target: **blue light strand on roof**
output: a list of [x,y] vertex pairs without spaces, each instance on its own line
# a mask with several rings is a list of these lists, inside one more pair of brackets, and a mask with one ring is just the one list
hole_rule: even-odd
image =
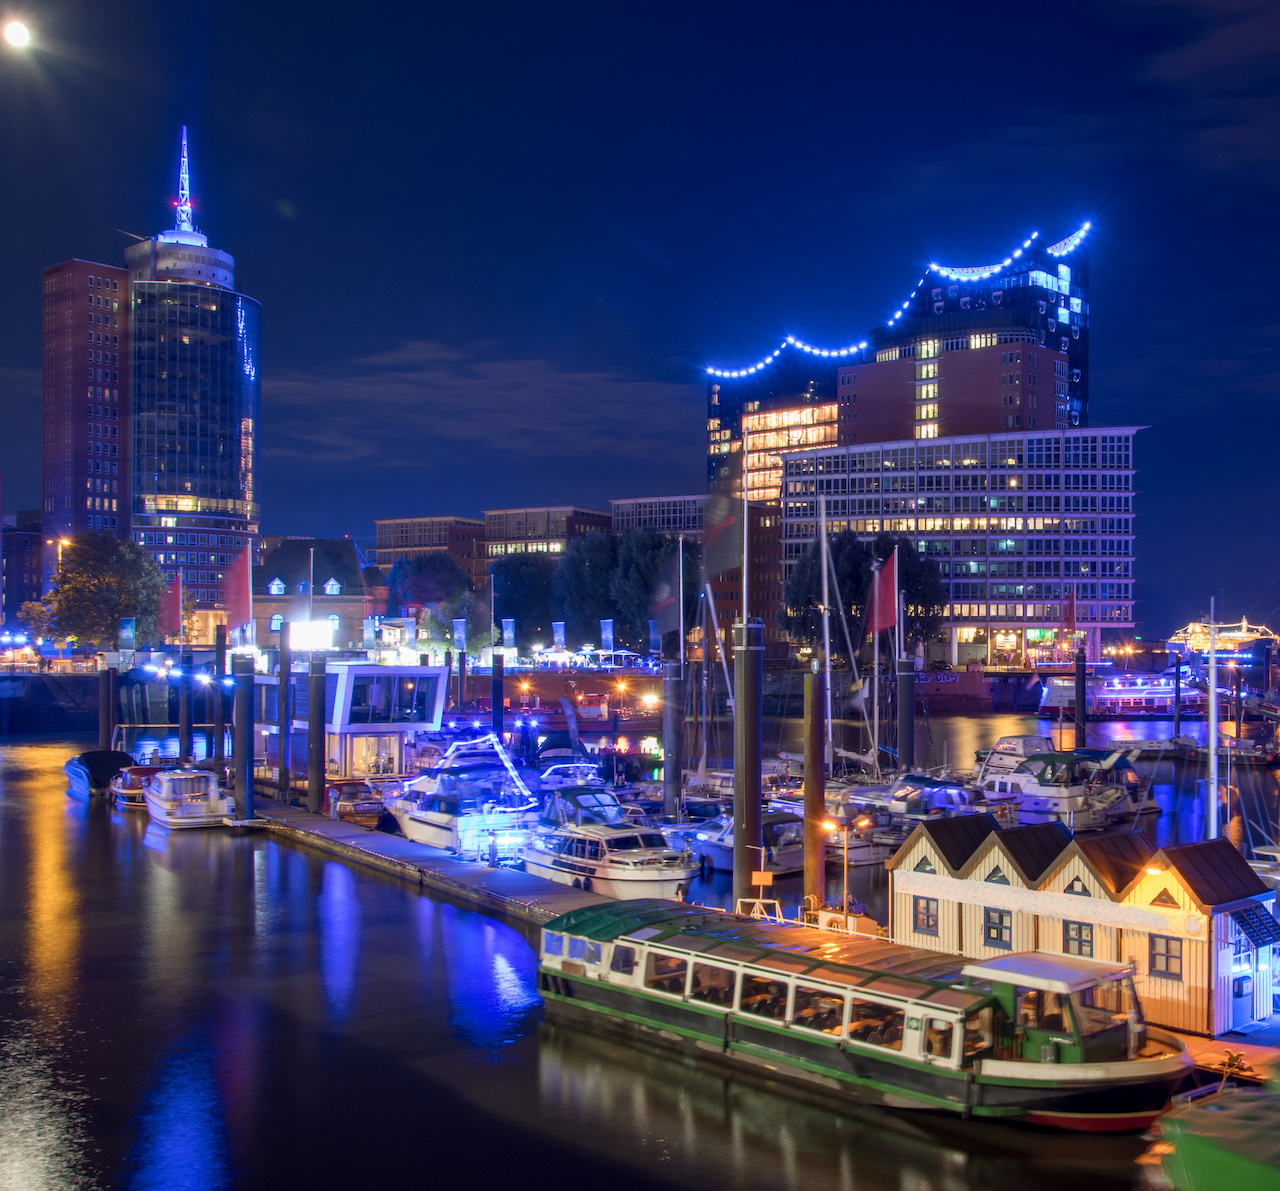
[[791,347],[809,354],[829,358],[847,357],[868,347],[866,341],[838,349],[824,349],[813,346],[793,336],[787,336],[778,349],[749,367],[738,369],[718,369],[708,366],[705,371],[709,375],[721,378],[735,379],[750,376],[762,370],[774,361],[786,347]]
[[[1015,263],[1040,235],[1037,230],[1007,257],[1002,261],[991,265],[964,267],[950,267],[931,262],[926,275],[919,280],[908,298],[886,323],[890,328],[909,310],[910,304],[924,284],[930,271],[952,280],[968,282],[990,279]],[[807,344],[793,336],[787,336],[778,349],[749,367],[731,370],[707,367],[705,371],[709,375],[725,379],[736,379],[753,375],[771,364],[787,346],[791,346],[810,354],[826,357],[846,357],[856,351],[866,350],[866,341],[841,349],[820,349]],[[1048,247],[1046,251],[1055,257],[1066,256],[1079,245],[1091,229],[1091,222],[1087,221],[1069,236]]]

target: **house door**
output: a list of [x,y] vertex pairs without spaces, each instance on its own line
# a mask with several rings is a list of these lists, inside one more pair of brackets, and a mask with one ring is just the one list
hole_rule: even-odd
[[1251,949],[1238,952],[1233,958],[1231,989],[1231,1028],[1235,1029],[1255,1021],[1254,1004],[1254,981],[1257,975],[1255,960],[1256,953]]

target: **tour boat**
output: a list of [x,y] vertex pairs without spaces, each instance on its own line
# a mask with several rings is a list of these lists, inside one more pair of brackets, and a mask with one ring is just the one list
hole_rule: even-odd
[[[1089,675],[1086,680],[1086,714],[1090,720],[1161,718],[1172,718],[1174,713],[1174,677],[1171,669],[1161,674],[1125,672]],[[1071,720],[1075,709],[1075,681],[1073,675],[1049,677],[1043,683],[1039,711],[1042,716]],[[1207,712],[1207,693],[1194,687],[1188,671],[1180,689],[1181,717],[1201,717]]]
[[[752,865],[760,864],[758,871],[769,871],[776,874],[786,874],[804,870],[804,823],[801,817],[785,811],[766,811],[761,814],[761,841],[764,847],[763,853],[752,852]],[[734,833],[732,815],[724,815],[695,831],[690,843],[694,852],[706,868],[733,871]]]
[[120,770],[109,782],[109,791],[115,806],[120,809],[130,809],[135,810],[146,809],[145,787],[147,782],[152,776],[161,771],[161,767],[150,765],[137,766],[131,765]]
[[566,824],[552,831],[531,833],[517,853],[527,873],[618,899],[683,897],[700,866],[691,852],[677,852],[658,831],[632,827]]
[[802,925],[778,924],[698,907],[645,901],[584,907],[551,920],[543,929],[538,979],[548,1018],[741,1071],[776,1085],[793,1085],[838,1107],[859,1103],[1086,1131],[1141,1130],[1161,1114],[1192,1068],[1180,1038],[1145,1024],[1128,965],[1044,952],[1011,953],[981,961]]
[[87,799],[93,795],[103,795],[107,793],[112,778],[122,769],[133,764],[133,757],[126,753],[114,750],[92,750],[70,757],[63,767],[69,781],[68,794],[74,797]]
[[216,774],[206,770],[176,768],[160,770],[147,779],[144,794],[149,815],[154,822],[172,829],[220,826],[225,818],[234,816],[235,800],[220,788]]
[[491,733],[477,739],[455,741],[431,771],[406,783],[402,794],[385,802],[404,835],[411,840],[452,851],[469,858],[510,859],[525,832],[537,819],[538,800],[521,777],[496,734]]
[[1142,1174],[1142,1187],[1154,1191],[1275,1191],[1280,1179],[1280,1096],[1275,1089],[1227,1086],[1192,1099],[1190,1094],[1155,1123],[1156,1139],[1138,1161]]

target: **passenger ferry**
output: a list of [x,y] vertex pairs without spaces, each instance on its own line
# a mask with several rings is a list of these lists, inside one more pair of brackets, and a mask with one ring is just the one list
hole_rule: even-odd
[[155,823],[173,829],[221,826],[225,818],[234,816],[235,800],[220,788],[216,773],[204,770],[178,768],[159,771],[146,780],[144,795],[149,815]]
[[567,824],[552,831],[531,834],[517,853],[527,873],[621,900],[644,898],[682,898],[687,891],[690,881],[699,874],[699,861],[689,852],[676,851],[659,831],[634,827]]
[[[1174,678],[1171,670],[1161,674],[1116,673],[1090,675],[1086,680],[1086,715],[1095,720],[1117,719],[1173,718],[1174,702]],[[1044,679],[1039,711],[1042,716],[1069,719],[1075,714],[1075,676],[1054,676]],[[1185,666],[1181,690],[1181,717],[1203,717],[1207,712],[1208,693],[1191,686],[1190,672]]]
[[779,925],[698,907],[642,901],[575,909],[543,927],[539,981],[549,1017],[803,1087],[837,1104],[855,1102],[1088,1131],[1141,1130],[1160,1113],[1191,1071],[1191,1060],[1177,1036],[1145,1025],[1129,966],[1046,952],[1014,953],[982,961],[804,926]]

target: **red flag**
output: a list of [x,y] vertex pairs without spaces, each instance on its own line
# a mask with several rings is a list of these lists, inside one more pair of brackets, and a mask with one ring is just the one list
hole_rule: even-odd
[[1076,632],[1076,593],[1073,586],[1069,596],[1063,607],[1063,626],[1067,631]]
[[244,550],[231,565],[226,575],[226,594],[227,624],[229,629],[236,629],[252,621],[252,609],[250,565],[250,548],[247,544]]
[[159,629],[166,638],[179,638],[182,632],[182,591],[181,572],[168,582],[165,594],[162,600],[159,615]]
[[898,595],[897,556],[896,546],[890,556],[873,574],[870,597],[871,601],[869,620],[869,630],[874,633],[893,627],[897,622]]

